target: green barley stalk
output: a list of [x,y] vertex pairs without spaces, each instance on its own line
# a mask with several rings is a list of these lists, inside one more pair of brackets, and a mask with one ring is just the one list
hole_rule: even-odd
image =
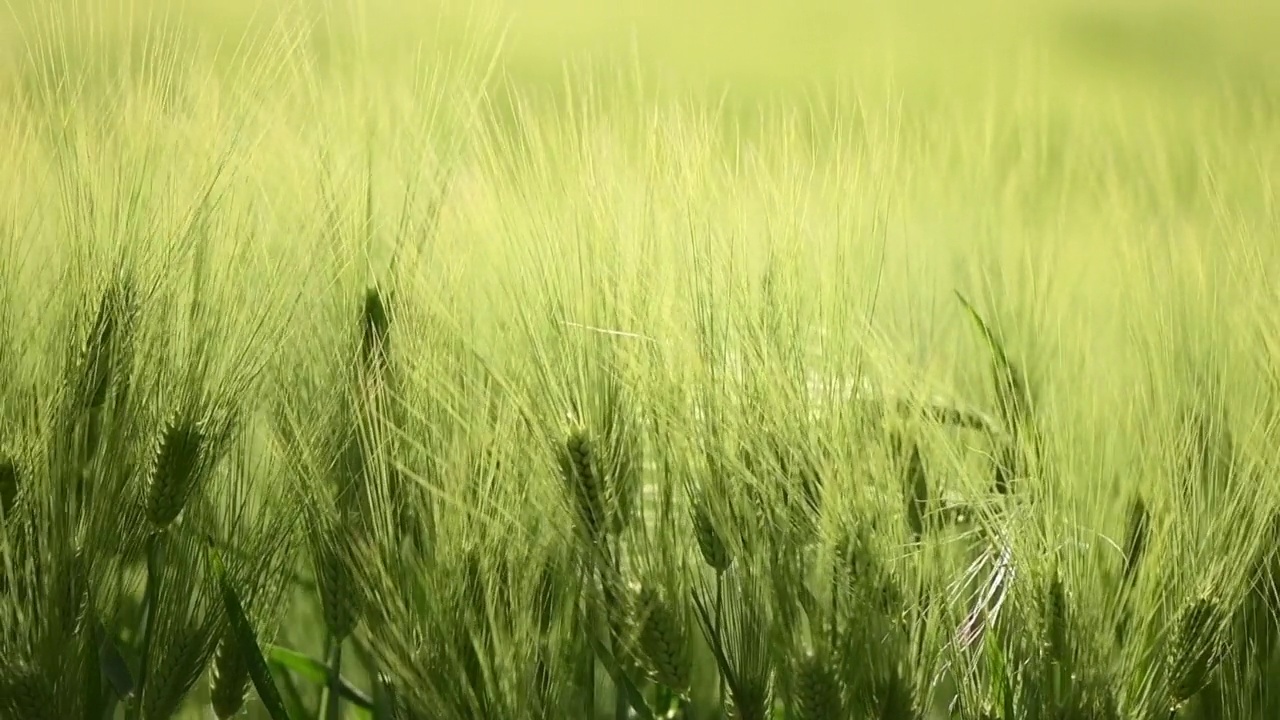
[[1045,622],[1043,642],[1044,670],[1047,677],[1044,681],[1048,694],[1048,703],[1054,707],[1065,708],[1067,704],[1077,702],[1075,683],[1077,675],[1077,643],[1069,594],[1060,567],[1054,566],[1045,592],[1043,613]]
[[[224,482],[218,484],[216,521],[222,546],[232,552],[222,567],[233,587],[238,589],[243,610],[252,627],[273,628],[284,611],[286,592],[292,587],[287,583],[294,561],[293,549],[301,534],[298,529],[302,516],[291,510],[301,503],[294,488],[286,484],[262,482],[270,478],[271,458],[248,442],[240,442]],[[209,686],[210,701],[215,714],[222,720],[235,716],[243,707],[252,678],[249,650],[238,638],[234,624],[228,620],[220,626],[217,647],[213,655]]]
[[361,315],[360,367],[367,373],[374,374],[384,371],[390,361],[390,316],[382,294],[377,288],[369,288],[366,293]]
[[985,341],[992,358],[991,372],[999,415],[1008,436],[1002,440],[993,439],[1001,443],[996,455],[994,488],[999,495],[1006,495],[1012,492],[1012,480],[1027,469],[1028,451],[1033,449],[1036,438],[1033,423],[1033,400],[1025,372],[1011,360],[1002,339],[977,310],[962,294],[956,291],[957,296]]
[[728,589],[722,632],[716,633],[714,612],[707,605],[704,592],[695,592],[693,598],[698,620],[704,637],[710,646],[729,692],[731,714],[744,720],[767,720],[773,697],[772,619],[767,608],[769,593],[760,584],[759,572],[745,574],[741,564],[730,576],[733,580]]
[[[694,501],[692,509],[695,540],[703,560],[715,573],[715,586],[713,631],[718,637],[721,633],[724,597],[724,573],[732,567],[734,557],[715,525],[710,513],[706,499],[700,498]],[[717,676],[717,701],[722,707],[725,699],[725,689],[723,676]]]
[[[164,586],[167,578],[166,557],[174,546],[182,552],[191,550],[184,545],[172,545],[169,530],[187,506],[190,499],[204,488],[229,445],[233,426],[225,420],[200,417],[189,405],[167,421],[158,440],[150,469],[145,500],[145,516],[153,530],[147,542],[146,614],[138,676],[138,685],[144,689],[143,704],[133,706],[134,714],[144,711],[153,655],[156,651],[157,632],[173,619],[165,617],[164,598],[169,597],[172,589]],[[191,650],[190,657],[195,658],[198,654]]]
[[[591,438],[583,427],[573,428],[557,453],[562,482],[570,497],[572,510],[575,514],[577,531],[588,553],[608,552],[604,542],[605,501],[603,488],[597,469],[595,448]],[[585,700],[589,713],[594,714],[595,698],[595,662],[590,653],[584,653],[583,681],[587,689]],[[604,569],[599,563],[584,563],[580,570],[584,587],[593,582],[596,572],[591,568]],[[585,609],[590,602],[585,592],[578,602],[584,607],[584,617],[592,617]],[[587,622],[586,632],[595,632]]]
[[1127,588],[1134,583],[1146,552],[1151,530],[1151,513],[1140,492],[1130,502],[1127,513],[1126,528],[1123,549],[1124,553],[1122,575],[1122,582]]
[[129,275],[121,272],[112,279],[100,298],[96,314],[81,359],[76,396],[88,422],[87,432],[84,441],[84,457],[91,457],[98,452],[104,412],[113,386],[121,406],[128,397],[130,376],[135,359],[137,327],[141,299],[136,284]]
[[260,648],[252,626],[244,611],[239,597],[231,582],[226,566],[213,541],[209,539],[207,546],[214,576],[232,636],[238,645],[241,656],[247,663],[249,675],[257,692],[272,720],[293,720],[284,708],[284,704]]
[[[621,650],[621,640],[616,611],[620,606],[621,558],[608,541],[612,533],[620,532],[627,522],[637,489],[635,450],[621,434],[630,432],[619,415],[616,399],[609,402],[608,436],[602,453],[585,428],[573,428],[558,455],[562,478],[567,487],[585,550],[591,561],[584,566],[584,578],[590,583],[598,583],[602,592],[613,656],[617,657]],[[616,694],[616,715],[626,717],[627,699],[619,688]],[[589,668],[583,675],[588,688],[594,688],[594,661],[589,661]],[[590,604],[591,600],[584,595],[582,602]],[[588,702],[594,706],[594,699],[588,696]]]
[[[379,288],[367,288],[359,321],[360,333],[359,351],[354,366],[358,375],[349,395],[351,403],[347,413],[336,418],[339,423],[346,422],[350,426],[338,432],[345,434],[346,439],[331,479],[336,495],[337,523],[326,537],[317,536],[313,541],[313,554],[322,607],[330,634],[327,650],[330,683],[326,691],[325,718],[335,720],[340,716],[342,700],[337,684],[342,672],[343,644],[356,628],[363,606],[352,567],[356,546],[364,536],[371,516],[367,513],[373,493],[383,490],[379,481],[389,476],[385,447],[389,433],[383,411],[398,391],[394,383],[391,350],[391,317],[386,298]],[[400,487],[386,486],[390,502],[403,507],[406,499]]]
[[691,510],[695,540],[700,554],[707,566],[719,575],[727,572],[733,564],[733,554],[715,525],[705,499],[699,499],[694,502]]
[[204,540],[198,533],[172,534],[154,536],[162,552],[147,583],[153,604],[148,607],[138,684],[141,689],[140,702],[135,706],[144,720],[159,720],[173,717],[207,668],[216,646],[224,616],[204,553]]
[[65,397],[61,401],[54,439],[58,446],[54,451],[67,465],[61,470],[70,476],[74,510],[84,521],[95,506],[93,495],[98,492],[114,496],[119,493],[118,474],[99,472],[95,475],[88,465],[104,451],[112,460],[111,466],[120,465],[124,438],[130,430],[129,423],[118,421],[130,417],[127,402],[138,342],[139,293],[127,269],[117,267],[100,297],[86,338],[81,346],[70,348],[64,381]]
[[344,640],[352,634],[359,621],[362,603],[352,565],[355,561],[351,544],[342,540],[344,529],[337,519],[331,518],[327,521],[316,519],[316,523],[325,522],[325,528],[308,528],[312,557],[325,625],[335,641]]
[[991,370],[999,414],[1009,432],[1018,435],[1027,430],[1033,406],[1030,390],[1025,374],[1010,358],[1002,339],[964,295],[956,291],[957,296],[984,339],[992,356],[992,366]]
[[189,499],[196,492],[207,475],[210,461],[209,452],[210,437],[200,421],[190,416],[184,417],[170,418],[163,429],[152,465],[146,503],[146,517],[156,530],[162,532],[174,521],[186,506]]
[[233,633],[227,628],[219,640],[214,656],[211,673],[210,702],[215,715],[220,720],[227,720],[237,715],[243,707],[251,681],[249,670],[249,661],[244,651],[237,642]]
[[[368,288],[360,318],[360,348],[357,365],[360,374],[354,395],[363,401],[357,404],[351,420],[358,429],[354,443],[347,450],[358,455],[348,466],[349,470],[368,482],[381,469],[379,440],[383,439],[381,419],[377,414],[378,399],[391,378],[391,319],[385,299],[379,288]],[[322,554],[317,569],[323,593],[326,597],[327,617],[338,624],[329,626],[333,634],[328,651],[329,682],[325,713],[326,720],[336,720],[340,717],[342,700],[337,683],[342,671],[342,653],[344,640],[354,629],[356,610],[339,611],[337,605],[342,602],[336,595],[350,593],[344,586],[354,586],[354,582],[339,576],[344,572],[342,558]],[[358,510],[348,511],[348,517],[361,518]],[[359,487],[354,485],[347,492]],[[356,527],[347,527],[354,532]]]

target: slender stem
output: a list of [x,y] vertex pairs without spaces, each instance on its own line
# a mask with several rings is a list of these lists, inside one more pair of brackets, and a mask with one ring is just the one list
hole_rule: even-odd
[[831,647],[837,646],[839,634],[839,601],[840,597],[839,566],[833,568],[830,591],[831,591],[831,606],[830,639]]
[[[630,710],[630,703],[623,689],[615,684],[615,720],[627,720]],[[615,627],[615,623],[611,621],[606,612],[606,620],[610,637],[611,650],[615,658],[620,659],[621,642]],[[605,590],[608,586],[608,579],[601,571],[600,578],[602,590],[607,595],[606,604],[613,606],[611,611],[616,612],[621,611],[613,595]],[[615,577],[620,576],[620,562],[615,554],[612,559],[612,564]]]
[[673,693],[661,683],[657,683],[654,691],[655,699],[655,710],[663,720],[668,720],[673,717]]
[[325,720],[340,720],[341,714],[342,694],[341,679],[343,641],[339,638],[333,637],[330,644],[328,688],[328,695],[325,714]]
[[135,699],[130,706],[128,717],[132,720],[139,720],[142,716],[142,702],[146,691],[150,660],[158,614],[158,600],[162,578],[161,567],[164,549],[163,544],[164,536],[162,531],[151,534],[147,540],[147,577],[145,595],[145,608],[146,613]]
[[[586,719],[595,720],[595,654],[589,641],[585,643],[583,656],[584,660],[584,676],[586,696]],[[579,600],[579,607],[584,633],[593,633],[597,630],[594,626],[594,614],[588,611],[590,600],[586,591],[586,587],[592,580],[592,575],[589,569],[584,567],[582,573],[582,580],[584,589]]]
[[[716,589],[714,631],[718,642],[721,635],[722,629],[723,595],[723,572],[716,572]],[[718,713],[722,718],[725,713],[725,679],[722,672],[717,672],[718,682],[717,694],[718,702]]]

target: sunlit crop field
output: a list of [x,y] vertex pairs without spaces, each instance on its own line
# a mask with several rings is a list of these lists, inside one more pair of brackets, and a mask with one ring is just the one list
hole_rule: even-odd
[[0,719],[336,718],[440,720],[1261,719],[1279,712],[1280,324],[1274,275],[1280,248],[1275,175],[1280,155],[1280,6],[1242,0],[897,2],[514,2],[14,2],[0,29]]

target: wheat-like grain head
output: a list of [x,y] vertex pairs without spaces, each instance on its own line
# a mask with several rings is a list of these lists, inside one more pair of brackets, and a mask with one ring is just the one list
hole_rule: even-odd
[[560,464],[563,476],[571,495],[581,528],[590,541],[595,542],[600,538],[605,517],[603,492],[596,468],[596,459],[593,443],[584,429],[579,428],[572,431],[563,446]]
[[7,522],[14,512],[20,487],[20,476],[17,461],[10,452],[0,451],[0,522]]
[[1227,620],[1221,601],[1208,596],[1202,596],[1193,600],[1181,610],[1166,656],[1166,665],[1169,681],[1169,704],[1171,710],[1180,709],[1207,685],[1211,674],[1223,659],[1223,633]]
[[13,720],[56,720],[56,712],[50,710],[56,706],[52,701],[53,686],[36,669],[20,664],[7,663],[0,667],[0,717]]
[[201,482],[207,470],[208,436],[201,424],[188,418],[178,417],[167,421],[160,437],[152,465],[146,503],[147,518],[155,528],[164,529],[178,517]]
[[249,662],[230,630],[226,628],[223,632],[214,654],[211,672],[210,693],[210,702],[215,715],[220,720],[227,720],[238,714],[244,706],[250,683]]
[[159,656],[164,660],[151,668],[144,691],[142,706],[144,720],[171,720],[181,708],[189,694],[205,671],[218,639],[210,623],[190,625],[169,633]]
[[797,720],[821,720],[844,717],[842,690],[839,684],[838,675],[831,660],[823,654],[810,650],[794,660],[794,679]]
[[733,556],[714,523],[706,503],[700,501],[694,503],[692,511],[695,540],[700,553],[705,563],[717,573],[724,573],[733,565]]
[[635,598],[634,622],[637,629],[637,645],[657,681],[677,693],[688,692],[692,669],[687,625],[684,619],[668,599],[652,586],[643,586]]
[[341,528],[336,527],[323,538],[312,535],[311,548],[314,572],[320,596],[322,612],[326,626],[335,638],[347,638],[359,624],[363,603],[363,597],[353,571],[353,550],[341,534]]

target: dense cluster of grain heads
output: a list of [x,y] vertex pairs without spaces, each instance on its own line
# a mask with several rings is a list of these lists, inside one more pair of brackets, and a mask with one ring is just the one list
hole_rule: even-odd
[[[546,411],[536,403],[557,367],[547,366],[528,387],[484,364],[489,379],[463,387],[464,343],[436,338],[452,350],[424,369],[395,343],[387,291],[364,291],[357,320],[332,336],[312,366],[282,370],[290,388],[256,415],[246,387],[220,388],[201,366],[170,368],[177,382],[148,383],[136,349],[148,330],[144,297],[120,280],[98,301],[86,349],[77,358],[73,400],[50,403],[65,416],[50,424],[19,416],[0,439],[0,718],[97,718],[118,710],[131,720],[175,718],[198,701],[223,720],[262,704],[274,718],[341,717],[356,708],[379,720],[418,718],[544,720],[564,717],[777,720],[931,720],[943,713],[973,719],[1207,717],[1225,707],[1224,673],[1248,672],[1254,661],[1236,648],[1243,631],[1275,634],[1273,593],[1248,589],[1274,575],[1275,552],[1263,552],[1220,593],[1207,576],[1169,619],[1151,600],[1177,580],[1175,530],[1157,488],[1137,489],[1120,519],[1119,566],[1083,560],[1037,526],[1055,527],[1036,485],[1054,472],[1023,371],[975,308],[966,304],[989,348],[995,390],[994,415],[905,401],[879,401],[825,417],[815,401],[763,395],[731,411],[681,407],[690,388],[661,386],[598,345],[582,345],[577,365],[610,369],[562,382],[569,413]],[[1231,486],[1249,451],[1206,422],[1186,424],[1191,456],[1175,506]],[[981,488],[957,488],[946,478],[968,458],[984,464]],[[285,619],[300,606],[314,612],[326,634],[320,644]],[[316,658],[272,641],[316,644]],[[841,442],[822,436],[846,422]],[[972,452],[975,436],[994,452]]]

